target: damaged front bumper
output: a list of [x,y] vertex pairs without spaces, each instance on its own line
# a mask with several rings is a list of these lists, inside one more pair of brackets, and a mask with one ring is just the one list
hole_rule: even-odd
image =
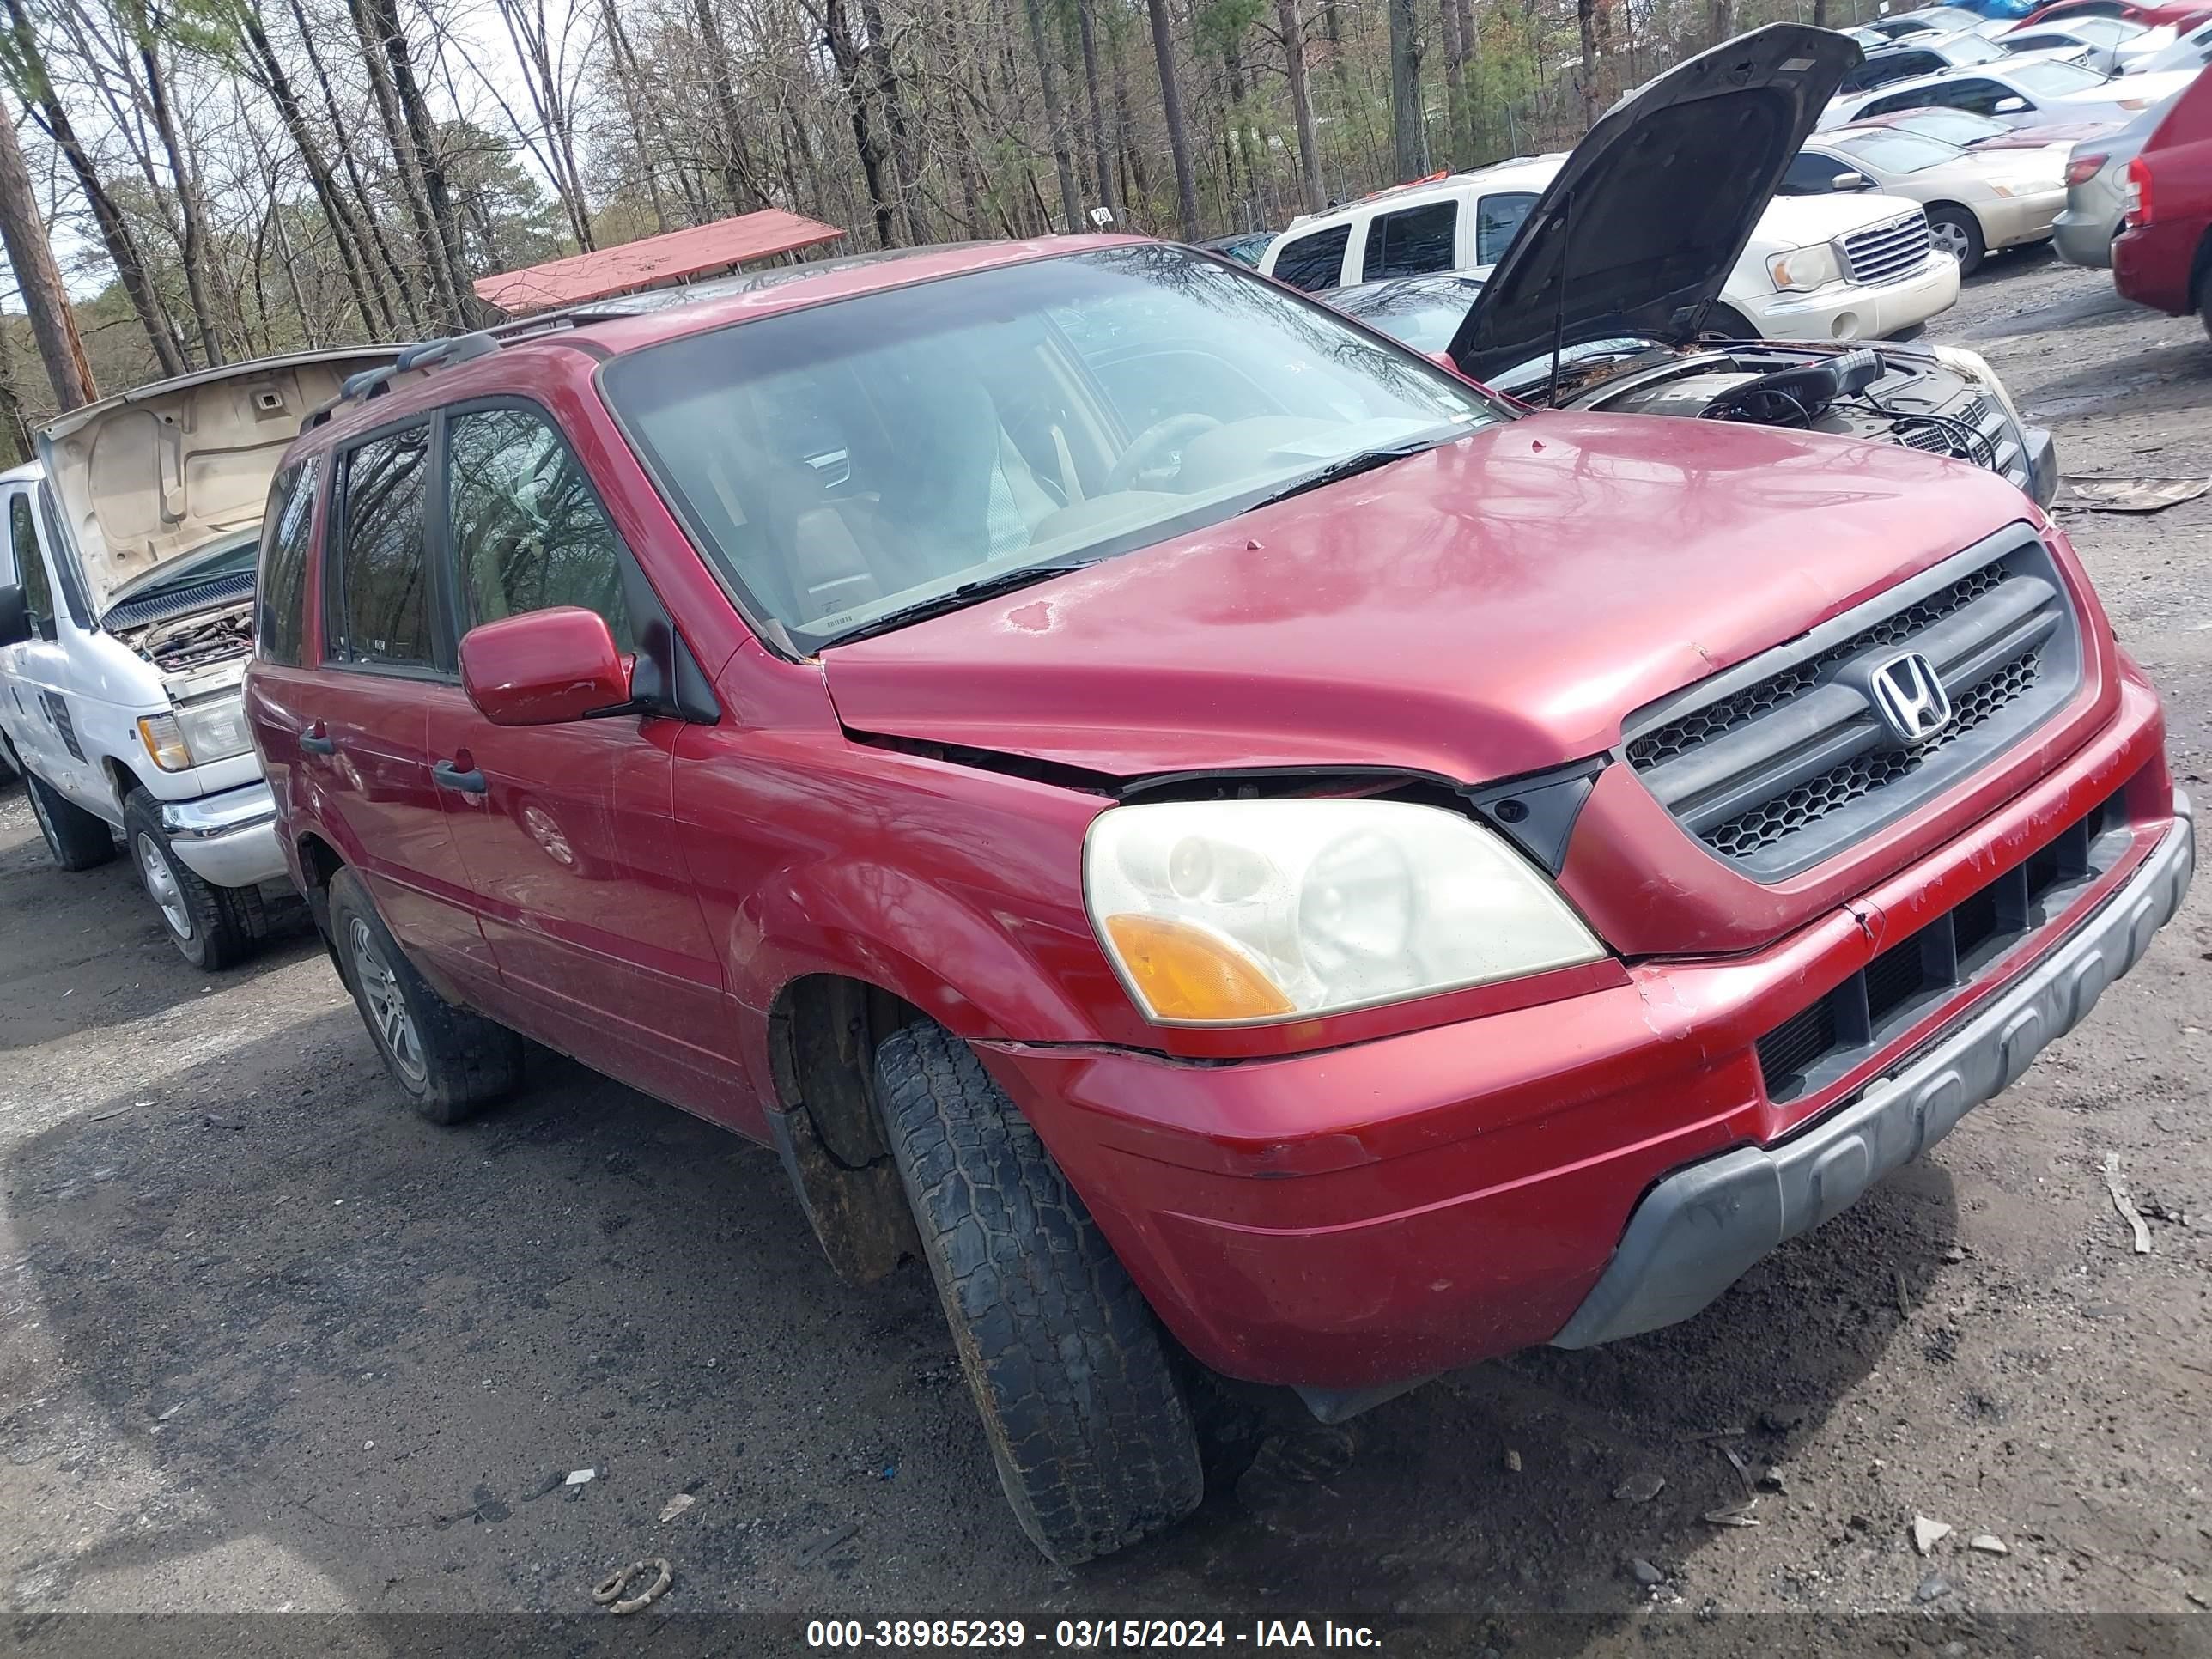
[[175,855],[204,880],[221,888],[242,888],[286,877],[288,872],[278,836],[272,795],[265,781],[195,799],[163,803],[161,822]]

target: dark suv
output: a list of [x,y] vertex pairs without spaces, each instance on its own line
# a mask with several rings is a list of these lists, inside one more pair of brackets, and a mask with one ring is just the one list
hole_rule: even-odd
[[[1905,447],[1771,427],[1522,408],[1306,298],[1194,250],[1094,236],[805,268],[453,343],[359,384],[289,453],[268,510],[249,708],[291,863],[397,1086],[439,1121],[459,1120],[518,1081],[525,1035],[775,1149],[832,1264],[855,1280],[927,1261],[1021,1525],[1062,1562],[1126,1545],[1197,1504],[1201,1467],[1172,1354],[1300,1395],[1330,1421],[1445,1370],[1540,1342],[1583,1347],[1692,1316],[1778,1243],[1832,1215],[2007,1085],[2148,948],[2191,876],[2191,821],[2167,773],[2158,696],[2123,653],[2064,535],[2004,478]],[[1714,97],[1771,96],[1747,75]]]

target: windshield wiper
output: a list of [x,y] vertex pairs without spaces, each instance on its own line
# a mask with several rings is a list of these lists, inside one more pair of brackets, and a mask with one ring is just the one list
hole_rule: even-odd
[[895,610],[836,635],[817,649],[823,649],[868,638],[969,606],[996,594],[1010,592],[1098,562],[1095,560],[1043,563],[1012,569],[961,585],[954,589]]
[[1465,434],[1465,428],[1456,428],[1442,435],[1433,434],[1396,445],[1378,447],[1354,452],[1253,502],[1246,510],[1257,510],[1449,443]]

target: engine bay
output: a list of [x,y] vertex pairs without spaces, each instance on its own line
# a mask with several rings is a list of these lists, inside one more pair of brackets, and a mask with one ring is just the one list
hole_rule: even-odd
[[167,675],[190,676],[220,664],[244,658],[251,649],[252,639],[252,606],[250,601],[211,612],[200,612],[153,624],[135,635],[122,635],[126,644]]
[[2000,425],[2008,424],[1964,376],[1925,352],[1866,345],[1837,352],[1808,352],[1804,348],[1733,345],[1694,349],[1659,368],[1623,376],[1614,386],[1577,401],[1601,410],[1784,427],[1905,445],[2002,472],[2009,471]]

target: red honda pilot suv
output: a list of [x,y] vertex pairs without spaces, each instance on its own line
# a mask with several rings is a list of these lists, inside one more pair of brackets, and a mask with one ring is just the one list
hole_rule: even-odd
[[432,1119],[456,1121],[516,1084],[526,1036],[775,1149],[832,1264],[854,1280],[927,1261],[1020,1524],[1063,1563],[1121,1547],[1192,1510],[1202,1481],[1178,1348],[1222,1374],[1295,1389],[1329,1421],[1447,1370],[1537,1343],[1585,1347],[1691,1316],[1778,1243],[1829,1218],[2003,1087],[2141,956],[2186,888],[2192,830],[2164,759],[2160,700],[2115,641],[2067,538],[2002,477],[1901,447],[1715,422],[1527,410],[1252,272],[1175,246],[1089,236],[795,268],[413,351],[315,418],[286,459],[267,515],[250,712],[294,869],[393,1080]]

